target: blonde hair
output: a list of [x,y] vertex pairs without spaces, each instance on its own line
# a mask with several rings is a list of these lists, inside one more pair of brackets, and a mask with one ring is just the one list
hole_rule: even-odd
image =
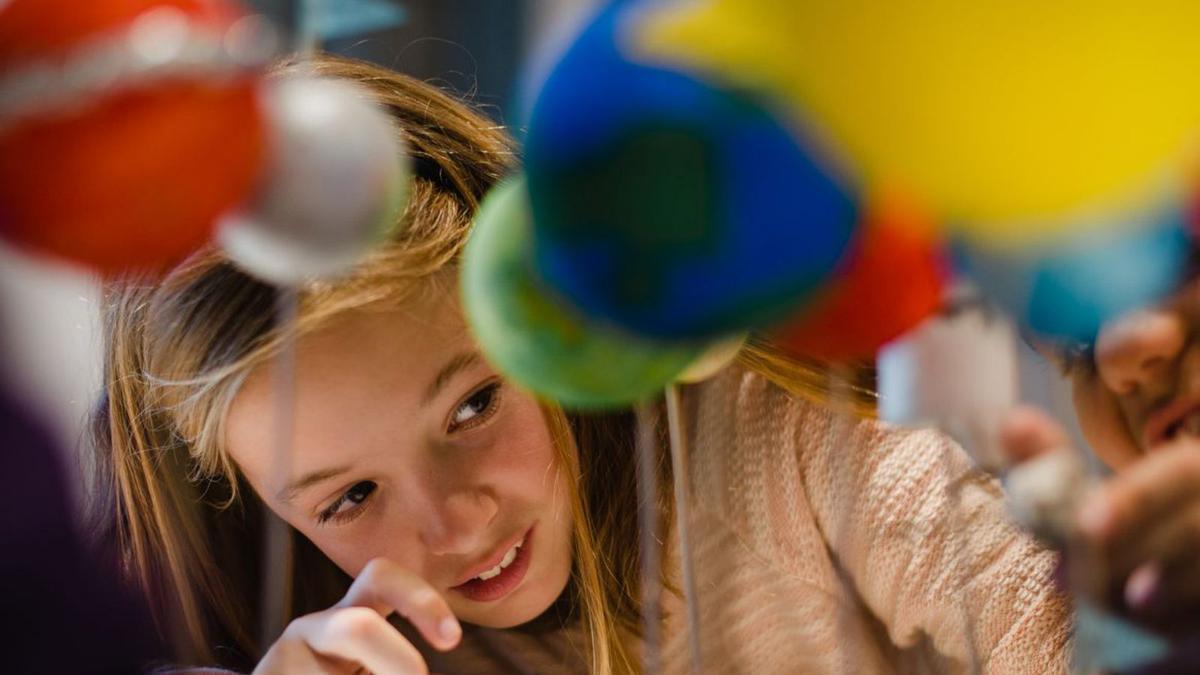
[[[277,291],[245,274],[216,250],[200,252],[159,280],[127,279],[109,285],[104,296],[105,392],[94,419],[101,498],[95,514],[108,522],[114,551],[130,581],[144,593],[163,635],[175,645],[177,659],[239,667],[253,664],[267,645],[258,644],[253,628],[262,620],[256,587],[261,569],[262,506],[243,482],[222,444],[226,412],[248,372],[277,352],[284,336],[273,319]],[[434,283],[442,283],[456,263],[479,200],[496,181],[515,169],[513,147],[500,127],[429,85],[364,63],[322,55],[305,66],[324,76],[350,79],[366,87],[389,112],[415,163],[409,201],[396,237],[337,283],[315,283],[302,289],[295,333],[304,334],[351,309],[401,302]],[[613,462],[612,457],[633,457],[633,417],[629,410],[600,415],[571,415],[549,402],[542,408],[572,493],[574,562],[572,587],[594,673],[639,671],[633,640],[639,633],[638,564],[633,461]],[[345,591],[350,580],[301,536],[292,531],[289,618],[328,607]],[[820,365],[799,363],[755,340],[739,356],[742,363],[801,395],[823,401],[828,378]],[[667,486],[669,467],[660,456],[661,478]],[[659,505],[669,515],[669,500]]]

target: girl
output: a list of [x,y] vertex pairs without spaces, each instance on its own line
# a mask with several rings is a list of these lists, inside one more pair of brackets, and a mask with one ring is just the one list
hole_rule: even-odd
[[[298,322],[294,422],[284,476],[274,472],[272,359],[284,336],[272,320],[275,293],[214,252],[199,253],[159,282],[128,280],[109,289],[106,301],[106,395],[97,420],[99,454],[117,550],[130,580],[142,590],[181,661],[263,672],[639,672],[642,643],[632,413],[573,414],[507,384],[479,355],[456,301],[456,265],[474,210],[486,190],[513,168],[511,144],[494,125],[431,87],[363,63],[322,57],[313,65],[322,75],[361,82],[389,110],[416,163],[402,233],[344,279],[303,288]],[[872,421],[863,395],[852,418],[826,407],[828,373],[752,342],[718,377],[684,391],[693,443],[689,472],[695,492],[689,522],[699,595],[699,648],[704,672],[1057,672],[1065,669],[1067,609],[1046,578],[1054,560],[1006,522],[997,483],[974,471],[960,448],[935,433],[894,430]],[[293,543],[288,576],[287,628],[273,645],[255,640],[258,623],[272,620],[260,599],[262,506],[288,523]],[[669,546],[663,567],[663,667],[668,672],[687,672],[689,660],[677,552]],[[669,536],[675,517],[665,502],[660,511]]]

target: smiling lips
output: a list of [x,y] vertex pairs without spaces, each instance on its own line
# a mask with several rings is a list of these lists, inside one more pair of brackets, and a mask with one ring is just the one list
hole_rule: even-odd
[[522,582],[529,565],[533,526],[518,537],[510,540],[505,548],[497,550],[483,563],[471,570],[470,575],[450,589],[461,594],[471,600],[479,602],[487,602],[497,600],[507,595]]

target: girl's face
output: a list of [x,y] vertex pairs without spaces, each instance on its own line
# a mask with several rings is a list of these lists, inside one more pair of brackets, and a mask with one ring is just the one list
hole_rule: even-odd
[[254,370],[233,402],[227,421],[227,449],[255,491],[274,512],[303,534],[352,577],[373,558],[386,557],[415,572],[443,594],[460,620],[497,629],[527,622],[548,608],[566,587],[572,566],[571,515],[566,475],[559,465],[546,421],[535,399],[504,382],[484,361],[466,329],[455,297],[445,291],[409,303],[404,310],[353,313],[298,341],[296,362],[294,422],[284,459],[276,462],[275,393],[270,366]]
[[1195,330],[1200,324],[1200,283],[1193,283],[1160,307],[1130,313],[1103,326],[1095,342],[1065,360],[1072,383],[1075,405],[1083,433],[1102,461],[1117,471],[1182,433],[1200,437],[1200,345]]

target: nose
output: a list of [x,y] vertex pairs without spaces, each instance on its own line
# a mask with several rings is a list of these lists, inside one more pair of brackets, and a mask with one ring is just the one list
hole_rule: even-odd
[[1103,327],[1096,341],[1095,355],[1098,372],[1105,385],[1115,394],[1128,395],[1152,385],[1156,379],[1164,376],[1185,347],[1187,337],[1185,320],[1179,313],[1166,310],[1141,310],[1118,318]]
[[421,525],[419,535],[422,542],[432,555],[449,555],[477,553],[491,542],[486,541],[486,535],[493,520],[498,512],[498,503],[491,494],[483,490],[458,490],[437,497],[431,501],[430,508]]

